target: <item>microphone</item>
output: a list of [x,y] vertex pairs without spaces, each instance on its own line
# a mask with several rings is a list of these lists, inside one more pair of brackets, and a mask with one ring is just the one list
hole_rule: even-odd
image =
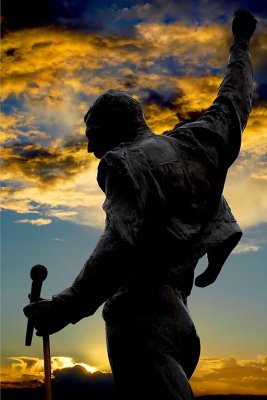
[[[31,292],[30,297],[30,303],[39,301],[41,292],[42,284],[43,282],[46,278],[48,273],[46,267],[42,265],[38,264],[38,265],[33,266],[30,273],[30,276],[32,280]],[[34,326],[30,318],[28,318],[26,334],[25,345],[27,346],[31,346],[33,333],[34,329]]]

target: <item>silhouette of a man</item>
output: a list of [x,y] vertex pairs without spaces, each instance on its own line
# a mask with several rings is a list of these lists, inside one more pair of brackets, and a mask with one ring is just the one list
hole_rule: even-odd
[[252,86],[252,70],[249,52],[249,41],[255,30],[257,20],[247,11],[236,11],[232,25],[233,41],[226,73],[214,103],[198,120],[175,128],[165,136],[155,135],[148,127],[140,104],[125,93],[117,90],[110,90],[98,98],[85,116],[86,132],[89,141],[88,150],[100,159],[97,180],[106,197],[103,207],[106,213],[106,224],[104,232],[95,249],[71,287],[56,295],[52,299],[30,304],[25,309],[25,314],[33,319],[38,335],[55,332],[66,326],[94,313],[105,302],[103,316],[106,322],[107,344],[111,367],[119,391],[123,399],[193,399],[193,393],[188,382],[198,362],[200,349],[199,339],[187,309],[186,300],[192,289],[196,264],[204,254],[208,254],[209,266],[195,281],[196,286],[205,287],[215,281],[225,260],[238,242],[242,234],[222,194],[228,169],[238,156],[242,133],[251,110]]

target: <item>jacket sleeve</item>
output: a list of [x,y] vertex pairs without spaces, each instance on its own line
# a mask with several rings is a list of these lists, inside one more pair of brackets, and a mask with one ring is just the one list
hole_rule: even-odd
[[238,242],[242,234],[222,195],[225,180],[228,169],[238,156],[241,143],[241,135],[246,125],[251,109],[253,86],[253,76],[248,43],[245,39],[236,38],[230,50],[230,57],[224,78],[219,88],[218,94],[212,105],[207,110],[197,121],[185,124],[175,129],[170,135],[184,141],[190,139],[195,146],[201,149],[202,158],[198,155],[200,162],[205,165],[215,178],[213,186],[213,201],[200,235],[197,247],[198,255],[208,254],[209,264],[206,270],[196,280],[196,285],[202,287],[207,286],[215,281],[225,261]]
[[99,171],[102,189],[105,191],[106,197],[103,207],[106,213],[106,223],[104,232],[92,254],[73,283],[71,287],[53,297],[53,301],[59,303],[68,307],[70,316],[70,322],[75,323],[87,316],[91,315],[129,279],[132,271],[133,255],[133,249],[143,222],[144,211],[145,191],[138,190],[138,184],[129,170],[126,163],[121,159],[112,157],[108,157],[100,162]]
[[238,38],[240,39],[234,39],[234,42],[230,50],[230,57],[224,79],[221,84],[219,89],[218,96],[213,104],[224,104],[224,101],[228,105],[230,113],[232,108],[234,109],[236,116],[239,129],[242,133],[247,123],[247,122],[252,106],[253,84],[253,73],[248,42],[244,39]]
[[230,49],[230,56],[224,77],[219,89],[217,97],[212,104],[197,121],[187,123],[175,129],[170,135],[178,137],[185,129],[190,130],[197,139],[204,150],[216,166],[229,168],[239,154],[241,142],[241,135],[246,125],[252,107],[253,81],[253,74],[248,42],[244,39],[239,38],[234,40],[233,44]]

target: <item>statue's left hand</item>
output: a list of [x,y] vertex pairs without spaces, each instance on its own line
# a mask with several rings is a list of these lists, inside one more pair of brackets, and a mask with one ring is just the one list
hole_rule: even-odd
[[232,25],[232,30],[234,38],[238,39],[239,38],[249,41],[253,34],[254,34],[256,27],[257,21],[251,13],[247,10],[236,10],[234,14]]
[[28,304],[23,310],[25,315],[32,320],[33,324],[37,331],[36,334],[38,336],[42,336],[48,334],[50,335],[59,331],[70,323],[66,309],[63,309],[62,306],[52,300],[43,300]]

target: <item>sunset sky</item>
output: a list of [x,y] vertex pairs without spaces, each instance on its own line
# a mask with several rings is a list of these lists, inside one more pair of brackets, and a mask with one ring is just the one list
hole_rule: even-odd
[[[96,244],[103,230],[105,216],[102,207],[104,197],[95,180],[98,161],[86,152],[83,117],[94,100],[107,89],[114,88],[124,90],[142,102],[149,127],[159,135],[206,109],[214,100],[226,66],[231,42],[231,19],[235,8],[248,8],[258,20],[257,31],[251,42],[251,50],[255,82],[253,109],[244,135],[240,157],[229,172],[224,194],[244,232],[241,242],[227,262],[218,280],[207,289],[194,288],[189,300],[189,309],[201,339],[201,360],[191,381],[195,394],[228,393],[267,394],[267,324],[266,315],[267,293],[267,86],[267,0],[239,0],[133,1],[59,0],[35,1],[3,0],[2,5],[2,70],[1,95],[2,257],[2,380],[6,386],[31,384],[42,377],[42,346],[40,338],[34,337],[32,347],[24,347],[26,320],[21,309],[27,304],[31,283],[29,272],[34,264],[44,264],[48,269],[48,276],[43,285],[42,296],[48,298],[71,284]],[[51,351],[53,358],[53,369],[83,365],[89,372],[110,370],[106,352],[104,325],[100,308],[94,316],[69,327],[51,337]],[[207,260],[200,260],[197,272],[202,270]]]

